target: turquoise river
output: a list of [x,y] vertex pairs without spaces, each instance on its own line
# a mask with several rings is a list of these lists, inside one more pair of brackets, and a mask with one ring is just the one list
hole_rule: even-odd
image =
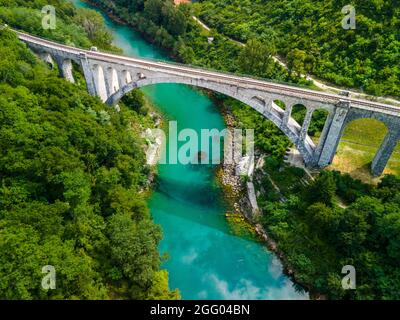
[[[179,289],[183,299],[308,299],[308,294],[296,292],[292,282],[282,272],[282,267],[277,258],[260,243],[244,239],[233,235],[224,216],[226,210],[221,192],[216,183],[213,168],[206,165],[196,165],[169,164],[158,166],[157,186],[149,200],[149,206],[154,220],[161,225],[164,237],[160,244],[159,249],[161,254],[167,252],[169,257],[162,267],[168,270],[170,287]],[[191,128],[198,132],[202,129],[212,128],[223,129],[224,125],[223,119],[216,108],[207,96],[189,86],[174,84],[162,84],[143,88],[144,92],[156,107],[165,115],[166,119],[177,121],[178,129]],[[139,34],[128,27],[114,22],[104,16],[107,27],[114,37],[114,44],[123,49],[125,55],[137,57],[168,60],[167,56],[143,39]],[[90,7],[90,5],[78,0],[72,0],[77,7]]]

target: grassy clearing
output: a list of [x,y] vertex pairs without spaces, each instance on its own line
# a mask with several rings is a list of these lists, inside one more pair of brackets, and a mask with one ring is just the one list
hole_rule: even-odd
[[[379,181],[379,178],[372,178],[370,171],[370,165],[384,138],[387,132],[386,126],[382,123],[376,120],[370,119],[359,119],[349,124],[346,128],[342,138],[338,147],[337,153],[330,168],[351,174],[354,177],[368,183],[375,183]],[[394,174],[400,175],[400,143],[396,148],[384,172]]]

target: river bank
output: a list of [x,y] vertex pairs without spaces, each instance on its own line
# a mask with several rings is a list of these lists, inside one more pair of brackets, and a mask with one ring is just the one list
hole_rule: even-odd
[[170,58],[174,60],[179,60],[176,55],[174,55],[172,51],[165,48],[161,46],[155,44],[154,38],[150,36],[146,33],[140,30],[137,24],[128,22],[127,20],[119,16],[113,12],[111,8],[101,3],[96,2],[92,0],[80,0],[83,2],[89,4],[89,5],[98,9],[105,14],[108,18],[117,23],[124,26],[128,26],[140,34],[142,38],[151,44],[156,45],[158,50],[159,50]]
[[[297,281],[295,277],[296,272],[290,264],[284,252],[279,249],[279,246],[266,230],[259,222],[259,218],[258,214],[262,214],[262,212],[254,213],[250,204],[250,198],[249,191],[246,187],[244,179],[236,175],[235,165],[223,165],[220,166],[217,177],[224,191],[224,197],[232,209],[233,213],[230,212],[226,214],[226,218],[237,224],[238,228],[245,229],[251,229],[250,234],[264,245],[279,258],[283,268],[283,272],[295,283],[310,293],[310,298],[314,300],[326,300],[325,296],[318,293],[308,284]],[[228,130],[233,130],[235,127],[236,120],[233,114],[226,108],[220,104],[221,112]],[[257,179],[262,172],[262,168],[255,170],[254,179]],[[265,156],[256,151],[259,157],[254,159],[256,163],[259,158]],[[256,193],[262,191],[256,189]]]

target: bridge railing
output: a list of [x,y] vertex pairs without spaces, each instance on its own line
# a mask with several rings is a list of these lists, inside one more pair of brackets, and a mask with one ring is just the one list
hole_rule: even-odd
[[[312,81],[308,80],[304,80],[308,83],[301,83],[287,82],[275,79],[268,78],[237,72],[223,70],[210,68],[206,68],[202,66],[192,64],[188,64],[180,63],[176,61],[165,59],[143,58],[137,58],[140,59],[147,60],[156,63],[166,63],[180,67],[188,67],[199,70],[207,72],[214,72],[225,75],[230,76],[235,76],[272,83],[282,85],[315,91],[316,92],[324,93],[324,90],[314,85],[312,85]],[[378,103],[385,97],[379,97],[367,95],[358,98]],[[385,104],[393,106],[398,106],[389,101],[387,103],[385,100]],[[340,95],[332,93],[339,98],[346,99],[346,96],[341,97]],[[104,50],[99,52],[105,52]],[[114,53],[108,52],[106,52],[112,54]],[[342,90],[345,91],[345,89]]]
[[[310,84],[303,84],[291,82],[287,82],[275,79],[262,77],[243,73],[235,71],[230,71],[201,66],[190,63],[182,63],[172,60],[169,58],[161,59],[137,57],[130,56],[130,57],[145,60],[156,63],[165,63],[179,67],[185,68],[191,68],[206,72],[214,72],[225,75],[230,76],[234,76],[252,79],[255,80],[263,81],[289,86],[295,87],[303,89],[307,89],[322,92],[322,90],[316,87],[311,86],[312,82],[307,80],[306,80]],[[108,53],[108,54],[121,55],[105,50],[99,50],[99,52]]]
[[[123,57],[128,57],[137,59],[144,60],[155,63],[164,63],[184,68],[191,68],[202,71],[207,72],[214,72],[225,75],[230,76],[236,76],[250,79],[254,80],[265,81],[271,83],[293,87],[301,89],[305,89],[310,90],[317,92],[323,93],[324,91],[320,88],[312,85],[312,81],[306,80],[308,84],[303,84],[291,82],[280,81],[280,80],[256,76],[239,72],[227,71],[218,69],[208,68],[201,66],[188,63],[188,64],[181,63],[170,59],[170,58],[161,59],[157,59],[149,57],[144,58],[142,57],[127,56],[123,56],[123,54],[117,53],[107,50],[102,49],[97,51],[100,53],[105,53]],[[367,96],[359,97],[361,101],[362,99],[377,103],[383,103],[379,101],[385,98],[366,95]],[[392,106],[399,107],[390,101],[385,101],[385,104]],[[341,98],[341,96],[337,94],[331,94],[337,96],[337,98]],[[357,99],[357,96],[353,97]],[[344,95],[342,98],[345,99]]]
[[[274,79],[261,77],[234,71],[230,71],[211,68],[205,68],[207,67],[191,64],[186,64],[171,60],[170,58],[160,59],[156,59],[148,57],[145,58],[141,57],[125,56],[128,57],[135,58],[150,61],[156,63],[166,63],[177,66],[182,67],[187,67],[207,72],[217,72],[224,75],[233,76],[231,75],[262,81],[266,81],[278,84],[284,85],[288,85],[300,88],[315,89],[315,88],[305,84],[294,83],[292,82],[287,82]],[[77,49],[81,49],[85,50],[90,51],[90,48],[82,48],[78,47],[73,44],[69,44],[61,42],[57,40],[45,38],[43,36],[34,34],[29,34],[17,28],[10,29],[16,31],[35,37],[44,41],[49,41],[62,45],[71,47]],[[105,53],[123,57],[123,51],[122,53],[110,50],[101,49],[97,51],[100,53]],[[316,91],[320,91],[318,88]]]

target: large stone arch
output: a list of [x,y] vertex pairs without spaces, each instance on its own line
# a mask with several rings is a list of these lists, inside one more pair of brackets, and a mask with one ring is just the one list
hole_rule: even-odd
[[351,124],[360,120],[365,119],[379,122],[385,129],[385,131],[379,146],[377,146],[376,152],[371,164],[371,171],[373,176],[377,176],[381,175],[395,148],[400,139],[400,124],[397,117],[369,110],[355,109],[350,109],[348,112],[346,117],[343,122],[340,133],[338,137],[336,149],[341,141],[346,128]]
[[390,116],[380,113],[376,112],[357,109],[350,109],[347,115],[343,125],[343,129],[351,122],[352,122],[359,119],[373,119],[383,123],[389,131],[390,130],[396,130],[396,126],[400,131],[400,127],[398,117],[395,117],[391,118]]
[[289,125],[283,122],[284,114],[282,109],[273,103],[274,96],[260,95],[259,91],[248,89],[243,89],[234,85],[218,83],[200,79],[196,80],[178,76],[167,75],[158,77],[148,77],[133,81],[123,86],[106,100],[107,104],[112,105],[116,104],[123,96],[134,89],[156,84],[169,83],[184,84],[207,89],[223,94],[238,100],[248,105],[263,115],[275,124],[289,139],[296,147],[302,156],[306,164],[312,165],[315,148],[314,144],[309,136],[301,137],[299,134],[300,125],[292,118],[288,121]]

